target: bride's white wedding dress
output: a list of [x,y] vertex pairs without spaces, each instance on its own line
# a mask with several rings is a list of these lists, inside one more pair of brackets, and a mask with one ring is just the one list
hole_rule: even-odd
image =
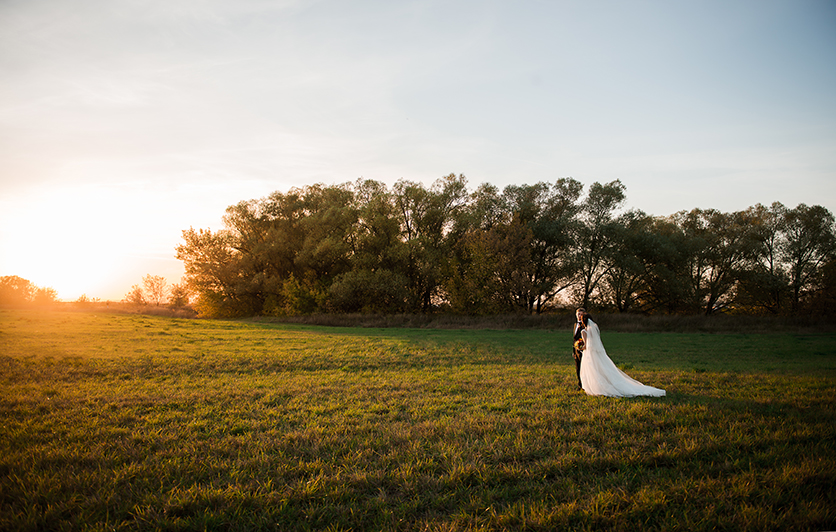
[[628,376],[616,366],[608,356],[601,340],[598,326],[590,318],[583,333],[585,347],[581,361],[580,376],[584,391],[590,395],[599,395],[615,397],[652,396],[658,397],[665,396],[665,390],[660,389],[645,385]]

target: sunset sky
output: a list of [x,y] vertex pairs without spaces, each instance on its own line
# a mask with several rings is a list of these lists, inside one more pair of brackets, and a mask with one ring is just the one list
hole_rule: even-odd
[[401,178],[429,184],[447,173],[465,174],[473,191],[482,182],[503,186],[573,177],[586,185],[620,179],[627,188],[628,206],[659,216],[697,207],[734,211],[759,203],[818,204],[836,212],[836,2],[831,0],[743,1],[506,1],[34,0],[0,1],[0,275],[19,275],[72,301],[81,295],[119,301],[147,273],[178,282],[183,270],[173,251],[188,227],[219,229],[227,205],[314,183],[337,184],[367,177],[391,184]]

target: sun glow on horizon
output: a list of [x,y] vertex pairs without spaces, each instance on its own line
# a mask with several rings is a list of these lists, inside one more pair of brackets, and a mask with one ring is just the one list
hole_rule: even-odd
[[[147,253],[148,242],[158,238],[160,231],[153,222],[153,212],[144,213],[149,222],[137,224],[143,208],[148,209],[148,198],[140,193],[127,194],[112,187],[90,186],[54,186],[42,189],[37,197],[4,206],[6,216],[14,221],[14,225],[4,223],[3,238],[8,244],[0,264],[0,275],[16,275],[42,288],[54,288],[60,300],[73,301],[84,295],[92,299],[121,300],[133,284],[139,284],[144,274],[162,275],[171,283],[180,281],[182,266],[174,257],[173,245],[167,249],[163,239],[158,251]],[[146,271],[149,258],[159,265],[158,271]],[[36,205],[37,209],[26,209],[27,205]]]

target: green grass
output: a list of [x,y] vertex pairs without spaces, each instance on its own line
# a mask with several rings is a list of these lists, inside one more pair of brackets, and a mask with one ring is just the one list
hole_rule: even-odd
[[590,397],[573,389],[570,323],[562,330],[471,330],[335,328],[248,322],[206,321],[95,313],[0,310],[0,530],[25,530],[829,530],[836,526],[836,334],[602,333],[610,356],[638,380],[668,390],[667,398],[619,399]]

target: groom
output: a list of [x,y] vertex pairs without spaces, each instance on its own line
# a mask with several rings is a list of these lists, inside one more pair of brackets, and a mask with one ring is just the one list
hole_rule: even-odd
[[587,311],[583,308],[578,308],[576,311],[576,320],[574,328],[573,347],[573,355],[576,365],[576,370],[578,381],[578,388],[582,390],[582,385],[580,377],[580,371],[582,355],[583,355],[584,342],[582,338],[582,332],[585,327],[583,321],[583,316]]

